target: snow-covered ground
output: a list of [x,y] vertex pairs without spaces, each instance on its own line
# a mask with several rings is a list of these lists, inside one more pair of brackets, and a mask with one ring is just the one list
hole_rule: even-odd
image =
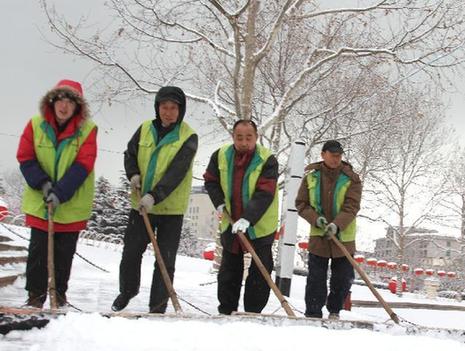
[[[196,350],[294,350],[321,347],[348,351],[414,349],[425,351],[434,350],[465,350],[465,344],[458,340],[428,336],[407,336],[393,328],[385,332],[374,332],[360,329],[342,330],[330,330],[311,326],[287,325],[275,326],[247,321],[237,321],[217,323],[199,320],[175,320],[143,319],[133,320],[117,317],[109,319],[94,313],[76,313],[68,306],[70,313],[51,321],[45,329],[26,331],[15,331],[0,337],[0,351],[19,350],[96,350],[181,350],[185,351]],[[118,293],[118,270],[122,247],[102,243],[92,246],[86,240],[78,244],[78,253],[111,272],[106,274],[75,256],[68,294],[68,299],[72,305],[86,312],[109,312],[112,301]],[[181,305],[185,313],[205,316],[205,312],[216,316],[217,305],[215,276],[210,273],[211,262],[200,259],[178,256],[174,287],[180,298]],[[465,330],[465,312],[398,309],[396,313],[403,319],[425,326]],[[148,254],[143,259],[141,290],[125,310],[131,312],[147,312],[154,257]],[[25,302],[24,279],[18,279],[13,286],[0,289],[0,305],[20,307]],[[367,320],[383,322],[389,319],[384,309],[354,308],[351,312],[342,310],[341,317],[347,320]],[[304,296],[305,277],[295,276],[292,282],[291,296],[288,300],[298,313],[304,310]],[[430,303],[460,304],[446,299],[429,300],[421,296],[407,293],[401,299],[385,290],[379,291],[387,301],[410,301]],[[369,290],[360,286],[353,286],[352,295],[353,300],[375,300]],[[264,312],[285,315],[276,298],[272,294],[269,303]],[[0,226],[0,235],[8,236],[15,240],[14,244],[27,246],[27,242]],[[10,227],[24,237],[28,237],[28,230],[20,227]],[[168,313],[175,313],[170,304]],[[198,308],[191,307],[186,301]]]

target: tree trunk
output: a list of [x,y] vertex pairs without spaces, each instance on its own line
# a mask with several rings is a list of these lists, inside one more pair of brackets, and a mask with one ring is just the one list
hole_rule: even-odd
[[256,28],[255,24],[260,2],[257,0],[252,0],[249,8],[246,29],[247,31],[245,39],[244,68],[242,80],[242,90],[241,107],[242,119],[250,120],[252,116],[252,106],[254,86],[255,72],[257,63],[254,58],[254,54],[256,50],[257,43],[256,42],[256,34],[255,32]]
[[404,221],[404,196],[401,197],[399,217],[400,223],[399,221],[398,242],[398,262],[397,269],[398,271],[397,278],[396,295],[400,297],[402,296],[402,279],[403,277],[402,266],[404,258],[404,238],[405,234]]

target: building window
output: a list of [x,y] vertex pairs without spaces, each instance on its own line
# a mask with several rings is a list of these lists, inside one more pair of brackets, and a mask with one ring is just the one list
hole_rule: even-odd
[[452,251],[448,250],[446,252],[446,257],[450,257],[451,256],[451,252]]

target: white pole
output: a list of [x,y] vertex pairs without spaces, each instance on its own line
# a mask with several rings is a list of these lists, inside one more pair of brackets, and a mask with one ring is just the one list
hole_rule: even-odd
[[283,233],[280,238],[276,266],[276,283],[283,295],[290,296],[291,281],[294,268],[294,262],[298,215],[295,205],[295,200],[303,175],[304,170],[305,148],[305,143],[301,141],[296,141],[292,146],[288,162],[288,166],[285,183],[282,210],[282,217]]

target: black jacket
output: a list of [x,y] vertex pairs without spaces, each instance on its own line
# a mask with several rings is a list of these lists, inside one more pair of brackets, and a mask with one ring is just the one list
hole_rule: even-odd
[[[274,198],[274,193],[277,185],[278,173],[278,162],[272,154],[267,160],[264,165],[257,184],[268,184],[262,188],[258,186],[240,217],[246,219],[253,225],[259,221],[271,204]],[[204,185],[215,208],[225,203],[225,198],[224,193],[221,187],[218,165],[218,150],[212,154],[208,167],[204,175],[205,182]],[[222,234],[221,240],[223,247],[232,252],[237,252],[237,243],[236,236],[231,234],[231,226]],[[268,236],[253,240],[253,246],[258,247],[270,244],[274,241],[274,233],[270,233]],[[242,201],[241,196],[237,196],[231,201]]]
[[[181,123],[184,117],[186,109],[186,101],[184,93],[180,88],[167,86],[160,89],[155,98],[155,105],[156,117],[152,122],[158,133],[159,141],[174,128],[177,124]],[[154,197],[156,204],[164,200],[181,182],[184,178],[196,153],[198,145],[198,136],[194,133],[186,140],[173,159],[166,172],[152,190],[148,192]],[[141,129],[141,125],[132,137],[128,143],[127,148],[124,154],[124,165],[127,178],[129,179],[136,174],[140,174],[140,170],[138,166],[138,151]],[[163,127],[159,115],[159,103],[166,100],[170,100],[179,104],[179,116],[177,122],[167,127]]]

